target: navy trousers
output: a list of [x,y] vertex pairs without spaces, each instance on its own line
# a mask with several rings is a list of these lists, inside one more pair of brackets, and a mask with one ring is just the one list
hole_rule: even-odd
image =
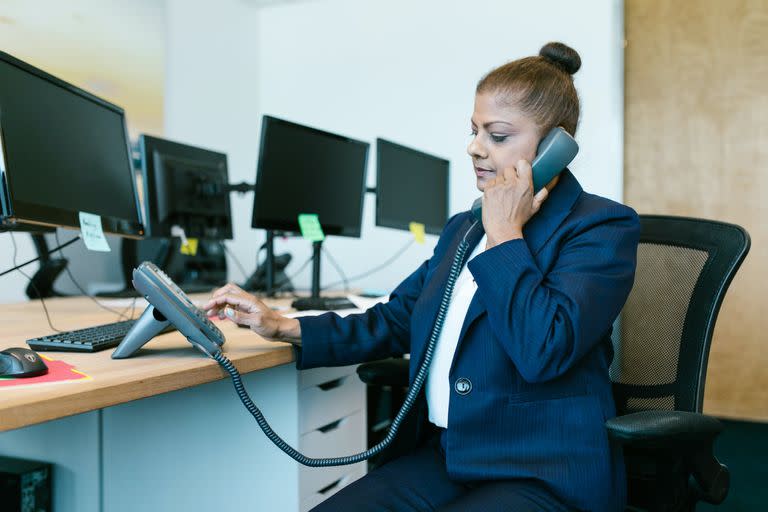
[[313,509],[312,512],[408,512],[412,511],[477,512],[513,511],[518,512],[564,512],[569,510],[539,482],[527,480],[488,481],[465,483],[451,481],[446,471],[445,457],[437,435],[411,454],[400,457],[376,469],[361,479],[346,487]]

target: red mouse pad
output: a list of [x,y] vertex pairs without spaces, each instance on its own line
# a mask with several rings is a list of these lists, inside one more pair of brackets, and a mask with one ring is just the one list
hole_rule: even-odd
[[0,378],[0,387],[16,386],[40,383],[85,380],[92,379],[89,376],[75,369],[75,367],[63,361],[50,359],[50,358],[41,354],[38,354],[45,362],[48,368],[48,373],[35,377],[22,378],[4,377]]

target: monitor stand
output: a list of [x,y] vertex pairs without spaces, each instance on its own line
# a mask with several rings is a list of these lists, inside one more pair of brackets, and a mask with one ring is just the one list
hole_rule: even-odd
[[[294,289],[292,284],[285,272],[286,267],[290,263],[292,256],[288,253],[277,255],[274,252],[274,241],[275,237],[278,233],[272,230],[266,230],[266,241],[257,252],[256,259],[256,270],[247,279],[242,286],[243,290],[254,292],[264,292],[267,297],[273,297],[279,292],[292,292]],[[259,255],[262,249],[266,249],[266,256],[263,264],[259,264]]]
[[309,310],[322,310],[326,311],[331,310],[348,309],[355,308],[354,304],[345,297],[320,297],[320,270],[322,241],[315,241],[313,244],[313,252],[312,261],[313,265],[312,280],[312,288],[310,297],[296,299],[292,303],[293,308],[300,311]]
[[47,298],[51,297],[66,296],[54,291],[54,283],[58,277],[66,268],[68,260],[64,258],[51,258],[48,245],[43,234],[31,234],[39,259],[39,268],[31,278],[26,290],[26,295],[31,299]]

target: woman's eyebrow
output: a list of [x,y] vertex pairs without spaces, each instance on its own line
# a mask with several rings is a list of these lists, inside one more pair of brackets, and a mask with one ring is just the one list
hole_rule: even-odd
[[513,124],[508,122],[502,121],[491,121],[484,124],[483,127],[487,129],[490,126],[496,124],[504,124],[510,126],[514,126]]
[[[497,121],[490,121],[483,124],[483,128],[487,129],[490,126],[496,124],[504,124],[510,126],[514,126],[514,124],[505,121],[501,121],[499,120]],[[476,126],[478,124],[472,119],[471,118],[471,123]]]

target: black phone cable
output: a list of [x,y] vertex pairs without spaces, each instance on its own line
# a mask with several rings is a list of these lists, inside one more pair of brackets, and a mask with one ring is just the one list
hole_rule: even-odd
[[261,412],[251,399],[244,387],[240,374],[231,361],[221,351],[212,356],[230,375],[236,391],[242,402],[255,419],[267,437],[280,449],[292,458],[303,465],[311,467],[323,467],[349,465],[364,461],[378,454],[392,442],[402,422],[414,404],[425,381],[438,339],[442,330],[455,283],[462,269],[464,258],[469,246],[465,238],[479,222],[475,221],[467,232],[459,245],[451,267],[436,319],[421,363],[405,398],[404,402],[390,426],[387,434],[383,440],[368,450],[353,455],[331,458],[311,458],[302,454],[292,447],[273,431]]

